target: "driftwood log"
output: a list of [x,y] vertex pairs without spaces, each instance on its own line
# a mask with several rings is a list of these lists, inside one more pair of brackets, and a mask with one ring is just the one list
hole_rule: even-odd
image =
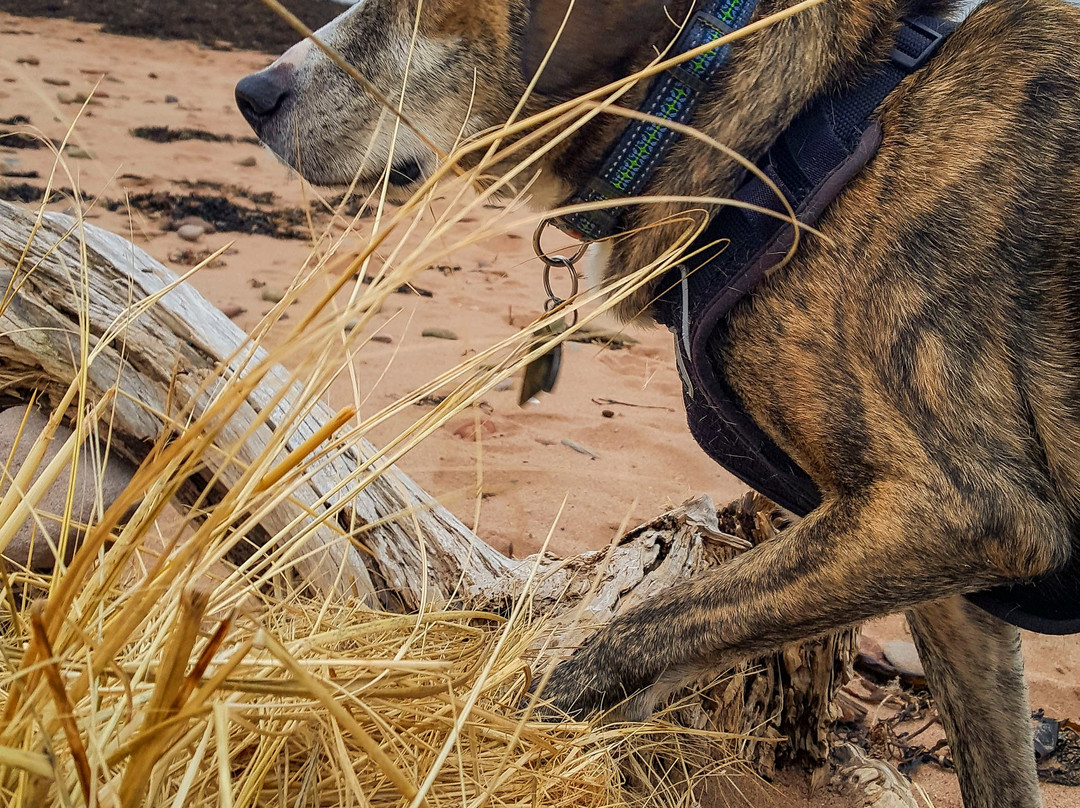
[[[569,653],[591,629],[655,593],[772,537],[788,518],[767,501],[752,494],[718,512],[707,498],[699,498],[631,532],[608,552],[592,552],[570,559],[509,559],[490,547],[399,470],[392,467],[365,489],[348,492],[352,512],[373,527],[363,535],[368,553],[359,552],[340,526],[314,530],[300,570],[313,585],[362,598],[373,606],[408,610],[419,606],[422,587],[445,600],[456,590],[463,599],[495,609],[516,598],[535,568],[531,603],[557,626],[550,656]],[[39,405],[57,401],[81,365],[78,333],[87,327],[93,347],[142,300],[172,285],[176,276],[144,252],[120,237],[59,214],[35,214],[0,201],[0,285],[7,290],[0,307],[0,405],[24,403],[36,392]],[[240,329],[190,287],[180,283],[125,326],[122,339],[112,339],[85,370],[92,401],[118,389],[111,418],[112,448],[127,462],[139,464],[166,426],[157,414],[168,410],[168,399],[190,401],[196,414],[210,402],[200,383],[220,368],[261,352]],[[855,648],[855,631],[844,631],[742,666],[701,694],[679,716],[686,724],[743,734],[741,756],[765,774],[772,770],[783,737],[786,751],[820,765],[827,759],[837,691],[846,679]],[[311,515],[309,508],[327,501],[336,485],[375,451],[365,442],[334,460],[261,521],[267,540],[281,539]],[[238,459],[257,456],[274,430],[290,430],[287,449],[298,447],[334,415],[328,407],[317,407],[303,420],[272,416],[247,437]],[[290,379],[278,366],[264,378],[222,434],[221,441],[237,442]],[[208,455],[205,479],[219,473],[219,485],[228,488],[237,471]],[[89,322],[81,324],[76,294],[89,301]],[[193,485],[190,500],[181,492],[179,507],[190,505],[201,486]],[[408,510],[417,518],[389,518]]]

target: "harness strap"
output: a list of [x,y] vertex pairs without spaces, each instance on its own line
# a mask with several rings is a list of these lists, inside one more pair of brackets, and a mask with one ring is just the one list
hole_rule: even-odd
[[[690,430],[704,450],[735,476],[789,510],[804,516],[820,504],[821,494],[809,476],[774,443],[747,414],[709,358],[708,342],[723,328],[728,313],[784,257],[793,242],[794,230],[790,224],[765,213],[727,205],[714,217],[698,243],[715,246],[699,265],[672,274],[668,287],[654,306],[654,315],[676,334],[677,352]],[[798,117],[758,163],[758,167],[778,187],[802,224],[812,225],[873,156],[881,143],[881,126],[870,116],[905,77],[924,65],[956,24],[927,17],[904,18],[889,62],[878,66],[854,88],[821,98]],[[767,184],[755,175],[734,194],[735,199],[786,215],[784,204]]]
[[[709,342],[724,330],[728,313],[787,253],[795,233],[791,225],[764,214],[728,206],[720,210],[698,243],[715,245],[720,254],[694,267],[681,266],[654,307],[657,318],[675,332],[678,364],[684,383],[684,396],[691,433],[706,452],[734,475],[792,512],[804,516],[819,505],[822,497],[810,477],[769,438],[748,415],[713,364]],[[927,17],[905,18],[889,63],[883,65],[856,87],[844,93],[823,98],[800,116],[759,162],[759,168],[777,185],[803,224],[813,224],[847,184],[875,154],[881,142],[881,126],[870,117],[902,79],[925,64],[954,26]],[[1041,578],[970,595],[971,602],[1008,623],[1045,634],[1080,634],[1080,542],[1080,538],[1067,568]],[[734,197],[782,213],[785,209],[767,184],[755,177],[741,187]]]
[[[662,163],[679,136],[674,130],[655,123],[635,120],[630,123],[604,159],[597,175],[565,205],[607,201],[639,195],[657,167]],[[706,52],[659,75],[653,81],[641,111],[655,117],[682,124],[688,123],[713,79],[731,58],[731,44]],[[674,44],[673,54],[684,53],[716,40],[745,26],[753,16],[759,0],[707,0],[682,31]],[[579,240],[591,241],[605,238],[619,231],[625,207],[612,207],[563,216],[552,220],[558,227]]]

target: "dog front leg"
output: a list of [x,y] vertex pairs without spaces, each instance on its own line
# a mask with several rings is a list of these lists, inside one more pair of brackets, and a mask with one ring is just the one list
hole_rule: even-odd
[[966,808],[1038,808],[1042,805],[1035,762],[1032,727],[1018,629],[990,615],[963,598],[953,597],[926,603],[908,612],[907,616],[942,720],[954,759]]
[[[541,693],[555,708],[577,716],[636,697],[624,706],[624,714],[634,718],[650,711],[656,698],[710,670],[870,618],[900,611],[939,597],[986,588],[1012,578],[1038,574],[1058,556],[1052,520],[1030,508],[1014,507],[1013,535],[976,529],[976,524],[992,521],[997,528],[1007,522],[997,513],[991,521],[976,508],[945,507],[932,498],[920,499],[910,488],[897,486],[888,497],[827,504],[772,540],[698,578],[673,587],[609,623],[552,674]],[[1025,569],[1002,569],[1009,559],[1024,559]]]

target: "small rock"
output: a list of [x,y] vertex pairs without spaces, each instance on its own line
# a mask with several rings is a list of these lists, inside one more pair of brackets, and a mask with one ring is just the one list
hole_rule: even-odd
[[204,231],[200,226],[192,224],[186,224],[179,227],[176,232],[179,237],[185,241],[194,242],[198,241],[202,236]]
[[153,72],[147,73],[147,77],[151,79],[157,79],[158,75]]
[[442,339],[445,340],[458,340],[459,338],[454,332],[447,329],[439,328],[427,328],[422,331],[422,337]]
[[250,155],[248,156],[236,161],[236,165],[243,167],[254,167],[257,165],[257,161],[255,157]]
[[93,153],[82,147],[76,145],[72,145],[67,148],[66,153],[68,156],[74,159],[94,159]]
[[859,638],[859,645],[857,657],[857,665],[863,669],[888,678],[895,677],[898,673],[895,668],[885,657],[881,644],[862,633]]
[[905,641],[892,641],[884,644],[883,651],[886,660],[893,665],[900,676],[907,680],[925,680],[925,671],[919,658],[917,650],[913,643]]
[[267,302],[278,303],[285,297],[285,291],[277,287],[266,286],[261,293],[261,299]]
[[24,64],[30,66],[40,66],[40,60],[35,56],[28,56],[16,59],[17,64]]
[[45,77],[41,80],[45,83],[54,86],[70,86],[70,81],[66,79],[61,78],[49,77]]
[[221,310],[223,314],[231,319],[236,317],[246,312],[246,309],[238,305],[234,304],[232,305],[224,306]]
[[171,220],[169,229],[178,229],[183,226],[194,226],[200,228],[204,234],[210,234],[215,232],[215,228],[212,224],[197,216],[191,215],[178,219]]
[[392,344],[392,339],[390,336],[382,334],[376,334],[371,337],[371,341],[382,344]]
[[615,415],[615,411],[608,409],[604,409],[601,413],[602,417],[607,418],[613,418]]
[[[168,104],[178,104],[179,100],[177,96],[171,95],[165,95],[164,102]],[[153,74],[149,74],[151,78],[157,78]]]

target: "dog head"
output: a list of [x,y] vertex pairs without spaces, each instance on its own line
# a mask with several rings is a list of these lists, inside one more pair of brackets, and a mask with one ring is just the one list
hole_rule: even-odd
[[[321,185],[357,184],[360,194],[374,189],[387,170],[393,197],[404,198],[434,169],[438,157],[432,146],[446,154],[459,142],[507,120],[554,42],[571,0],[362,0],[316,33],[316,38],[338,54],[367,81],[364,87],[310,40],[299,43],[266,68],[241,80],[235,89],[239,108],[265,144],[307,179]],[[526,114],[624,76],[647,62],[675,36],[691,0],[575,0],[569,19],[525,109]],[[401,120],[386,104],[400,105]]]

